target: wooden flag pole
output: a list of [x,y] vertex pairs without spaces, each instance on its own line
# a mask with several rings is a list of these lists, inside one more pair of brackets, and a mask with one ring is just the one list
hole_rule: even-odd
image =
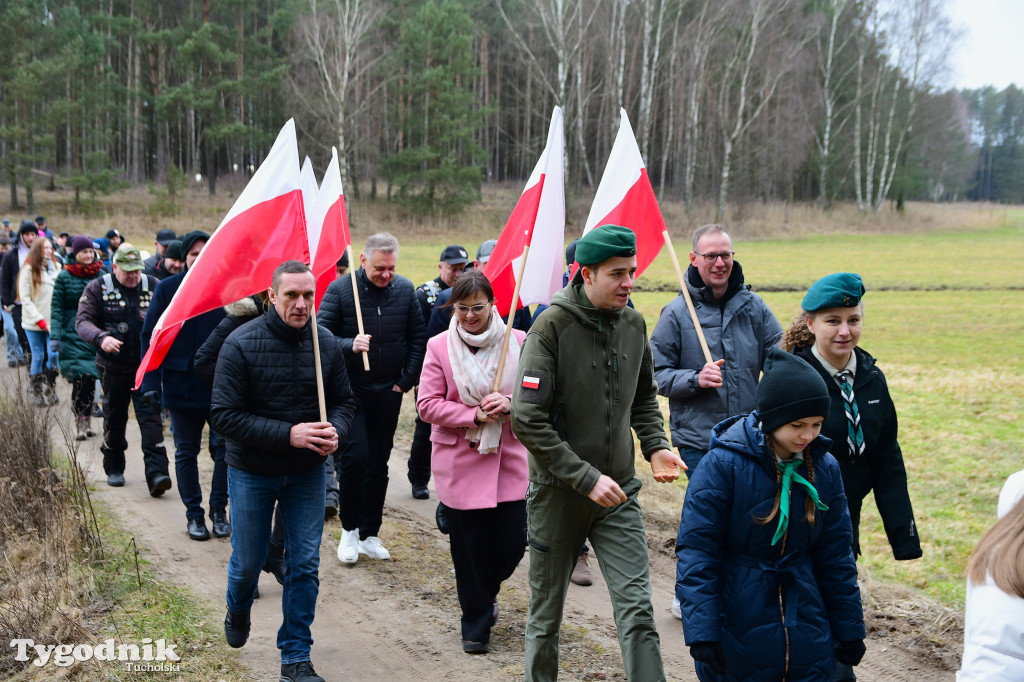
[[504,337],[496,375],[493,388],[493,392],[499,391],[504,368],[513,328],[512,322],[517,309],[516,304],[519,299],[519,295],[524,275],[525,267],[529,251],[529,244],[524,246],[522,258],[512,298]]
[[707,363],[713,363],[712,357],[687,286],[678,258],[673,246],[668,230],[663,230],[663,236],[676,272],[683,295],[703,352]]
[[[350,243],[347,248],[347,252],[349,257],[349,274],[351,278],[351,283],[357,321],[358,332],[361,336],[365,333],[361,310],[353,250]],[[364,371],[370,371],[370,366],[367,352],[362,352]]]
[[311,310],[311,317],[312,333],[316,378],[316,382],[319,405],[319,409],[321,422],[327,422],[326,406],[321,364],[321,360],[318,333],[318,329],[315,310]]

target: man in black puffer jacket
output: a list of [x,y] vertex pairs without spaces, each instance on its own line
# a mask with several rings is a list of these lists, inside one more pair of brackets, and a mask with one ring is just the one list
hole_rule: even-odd
[[261,317],[233,332],[224,342],[217,361],[211,404],[211,425],[227,440],[228,484],[234,530],[231,536],[232,554],[229,561],[225,637],[232,647],[242,647],[248,639],[251,607],[258,578],[266,556],[275,500],[280,507],[287,540],[288,574],[283,593],[284,620],[278,635],[282,680],[319,680],[310,663],[311,627],[318,591],[319,548],[324,524],[325,459],[347,438],[355,407],[342,352],[335,338],[322,328],[319,333],[320,356],[327,421],[320,417],[310,314],[316,282],[307,266],[298,261],[287,261],[275,270],[269,295],[272,307]]
[[[343,563],[354,564],[360,553],[381,560],[391,556],[378,537],[388,482],[388,465],[403,395],[418,383],[427,340],[422,312],[412,284],[407,278],[395,274],[399,247],[396,239],[388,233],[379,233],[368,238],[356,275],[365,334],[359,335],[351,278],[339,278],[329,286],[320,306],[318,322],[337,336],[347,361],[357,406],[351,434],[340,453],[341,516],[343,532],[337,555]],[[364,370],[362,353],[368,355],[369,371]]]

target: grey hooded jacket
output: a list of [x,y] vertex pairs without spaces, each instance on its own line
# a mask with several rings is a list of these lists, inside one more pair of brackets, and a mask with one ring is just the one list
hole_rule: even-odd
[[726,359],[722,368],[723,386],[717,389],[699,389],[696,377],[706,362],[682,294],[663,308],[651,338],[651,343],[659,394],[670,398],[670,427],[673,445],[681,449],[708,451],[712,428],[725,418],[751,412],[755,407],[755,390],[767,351],[778,344],[782,333],[780,324],[762,299],[744,284],[740,264],[735,262],[723,307],[714,297],[711,288],[705,286],[698,272],[691,266],[687,271],[687,284],[713,360]]

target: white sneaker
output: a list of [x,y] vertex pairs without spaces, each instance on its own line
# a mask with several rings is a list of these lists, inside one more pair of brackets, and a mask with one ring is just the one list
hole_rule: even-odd
[[364,540],[360,540],[358,544],[358,552],[366,555],[370,558],[382,560],[390,560],[391,556],[388,550],[382,544],[378,536],[371,536]]
[[677,597],[673,597],[673,602],[671,608],[671,612],[673,616],[677,619],[682,620],[681,611],[681,606],[679,601]]
[[359,531],[356,529],[351,531],[343,530],[337,552],[337,556],[340,562],[344,564],[354,564],[358,561],[360,540],[359,542]]

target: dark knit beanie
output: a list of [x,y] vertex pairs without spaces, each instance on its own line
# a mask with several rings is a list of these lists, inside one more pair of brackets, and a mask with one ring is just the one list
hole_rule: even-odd
[[89,236],[76,236],[71,239],[70,252],[70,256],[73,260],[80,251],[87,249],[93,249],[94,245],[92,240]]
[[581,265],[595,265],[613,257],[627,257],[636,255],[636,234],[628,228],[611,224],[599,226],[588,232],[578,240],[574,259]]
[[38,234],[39,229],[35,222],[27,219],[21,222],[18,232],[18,235],[21,236],[28,233]]
[[195,242],[201,240],[208,242],[210,239],[210,235],[205,232],[199,230],[195,230],[187,233],[181,237],[181,246],[183,255],[187,256]]
[[175,260],[184,261],[185,259],[182,249],[182,242],[179,240],[171,240],[166,246],[164,258]]
[[828,417],[830,402],[828,389],[822,377],[812,366],[802,359],[774,347],[769,351],[764,364],[762,377],[756,389],[756,404],[763,431],[769,433],[788,423],[810,417]]

